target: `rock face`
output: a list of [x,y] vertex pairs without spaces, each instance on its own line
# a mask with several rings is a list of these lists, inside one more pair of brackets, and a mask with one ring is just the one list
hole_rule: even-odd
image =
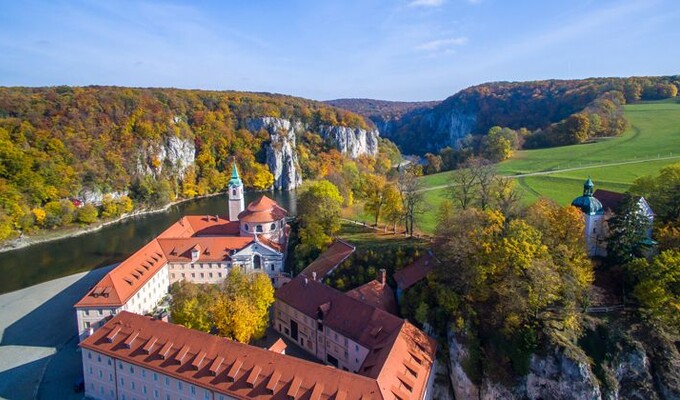
[[[587,358],[579,347],[566,349],[559,346],[551,346],[545,353],[531,355],[528,374],[519,378],[512,384],[501,384],[493,381],[486,376],[482,377],[479,385],[473,383],[466,373],[463,367],[468,360],[469,351],[464,344],[466,339],[450,332],[448,336],[449,360],[449,373],[456,400],[529,399],[573,399],[577,400],[624,399],[680,399],[678,372],[680,371],[680,359],[677,351],[670,342],[659,339],[654,341],[653,347],[638,341],[630,339],[619,341],[612,358],[605,362],[599,376],[595,375],[592,363],[581,361]],[[569,354],[579,354],[576,359]]]
[[[247,119],[245,126],[250,132],[257,132],[263,130],[267,131],[271,139],[265,146],[266,162],[270,171],[274,176],[274,189],[281,190],[292,190],[301,185],[302,179],[296,148],[296,137],[307,131],[313,130],[306,124],[286,119],[269,117]],[[376,129],[368,131],[361,129],[337,126],[320,126],[317,131],[328,143],[350,158],[355,158],[361,155],[373,156],[377,154],[379,133]]]
[[270,117],[264,117],[248,120],[246,128],[254,133],[263,129],[269,133],[270,137],[270,142],[265,144],[266,162],[271,172],[274,176],[274,189],[281,190],[290,190],[294,189],[300,185],[302,181],[296,148],[296,135],[301,134],[304,130],[304,125],[298,122],[293,123],[289,120]]
[[569,399],[580,400],[601,399],[602,395],[599,384],[592,371],[589,364],[573,360],[567,356],[562,349],[556,348],[552,353],[542,356],[532,355],[530,365],[530,372],[526,377],[526,394],[529,399]]
[[183,178],[187,169],[194,164],[195,158],[195,145],[193,140],[179,138],[175,136],[168,136],[163,142],[155,144],[150,144],[140,152],[136,167],[136,172],[141,175],[145,175],[160,174],[165,168],[169,168],[172,175]]
[[379,133],[377,129],[369,130],[339,126],[319,126],[319,134],[330,144],[337,149],[343,154],[353,159],[363,155],[375,156],[378,152],[378,143]]

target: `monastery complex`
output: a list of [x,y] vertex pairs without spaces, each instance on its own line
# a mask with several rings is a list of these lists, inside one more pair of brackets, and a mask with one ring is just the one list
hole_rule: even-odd
[[[111,271],[75,305],[83,363],[86,396],[93,399],[118,400],[156,399],[169,400],[192,399],[218,400],[233,399],[397,399],[430,399],[434,377],[436,341],[399,316],[393,290],[386,284],[385,270],[381,270],[377,279],[345,294],[325,285],[320,281],[355,251],[354,246],[339,240],[294,279],[284,272],[290,227],[286,223],[287,211],[264,195],[245,207],[242,183],[235,165],[229,185],[228,216],[196,215],[183,217]],[[220,284],[232,268],[242,268],[248,273],[267,273],[276,289],[270,324],[273,329],[320,362],[316,363],[284,354],[286,346],[280,339],[267,350],[165,322],[158,317],[159,306],[166,300],[171,284],[181,280],[202,284]]]

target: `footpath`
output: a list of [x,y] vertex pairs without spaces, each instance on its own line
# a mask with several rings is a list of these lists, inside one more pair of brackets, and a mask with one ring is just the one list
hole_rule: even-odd
[[106,273],[112,269],[114,265],[53,280],[13,292],[0,295],[0,398],[15,400],[32,399],[82,399],[82,394],[73,393],[73,384],[82,373],[81,357],[77,347],[76,320],[73,305]]

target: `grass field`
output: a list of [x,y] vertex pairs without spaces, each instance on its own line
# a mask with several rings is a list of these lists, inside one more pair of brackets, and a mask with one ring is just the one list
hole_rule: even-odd
[[[511,159],[497,165],[499,174],[509,176],[537,173],[548,173],[544,175],[518,177],[518,186],[521,190],[523,202],[529,204],[541,197],[546,197],[564,205],[568,204],[581,193],[583,181],[590,176],[598,188],[621,192],[625,192],[633,181],[640,176],[656,174],[663,167],[680,161],[680,104],[675,100],[626,105],[624,109],[631,127],[620,137],[604,139],[593,143],[544,149],[519,151]],[[419,229],[425,232],[432,232],[436,224],[436,213],[438,206],[447,195],[445,188],[436,188],[447,184],[453,171],[421,177],[424,186],[431,189],[424,193],[427,203],[426,212],[420,216],[417,224]],[[620,165],[606,165],[630,162]]]

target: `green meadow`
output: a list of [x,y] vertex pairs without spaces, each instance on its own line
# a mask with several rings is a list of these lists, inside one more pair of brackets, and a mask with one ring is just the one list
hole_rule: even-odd
[[[583,181],[588,177],[592,177],[596,188],[625,192],[633,181],[640,176],[656,174],[663,167],[680,161],[680,102],[672,100],[625,105],[624,110],[630,126],[621,137],[609,138],[586,144],[543,149],[518,151],[511,159],[499,164],[496,168],[500,174],[508,176],[538,173],[547,174],[517,177],[517,186],[521,191],[523,203],[529,204],[544,196],[565,205],[581,194]],[[419,217],[418,228],[425,232],[432,232],[436,224],[436,213],[439,205],[447,196],[447,189],[440,187],[448,184],[455,170],[427,176],[420,178],[427,189],[424,196],[427,202],[426,211]]]

